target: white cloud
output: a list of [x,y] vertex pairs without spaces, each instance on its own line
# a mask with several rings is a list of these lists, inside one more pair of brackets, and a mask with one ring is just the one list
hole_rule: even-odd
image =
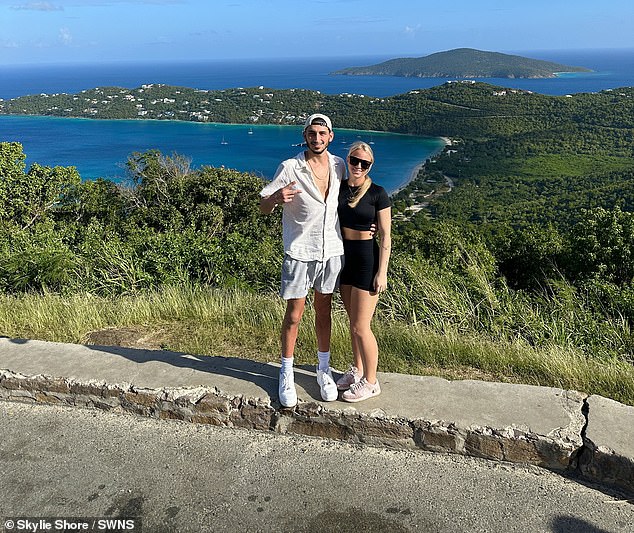
[[417,32],[421,29],[421,25],[419,24],[415,26],[412,26],[406,25],[404,31],[406,35],[415,36]]
[[14,10],[51,11],[64,11],[64,3],[68,7],[80,7],[103,6],[108,6],[122,4],[178,5],[187,4],[187,0],[71,0],[70,2],[66,0],[59,0],[55,3],[46,1],[34,2],[27,2],[19,3],[14,0],[0,0],[0,5],[5,4]]
[[60,28],[59,34],[59,38],[60,42],[64,45],[70,45],[72,42],[72,36],[69,29],[67,28]]
[[10,6],[12,10],[21,10],[44,11],[62,11],[64,10],[63,6],[55,5],[49,2],[32,2],[24,4]]

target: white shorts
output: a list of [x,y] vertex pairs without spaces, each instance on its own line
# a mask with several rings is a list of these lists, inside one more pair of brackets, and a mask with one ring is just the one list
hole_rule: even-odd
[[297,260],[285,255],[284,261],[282,266],[281,285],[280,295],[284,300],[303,298],[307,296],[308,292],[311,287],[318,292],[324,294],[331,294],[339,287],[339,277],[343,264],[343,255],[331,257],[325,261],[310,261],[306,262]]

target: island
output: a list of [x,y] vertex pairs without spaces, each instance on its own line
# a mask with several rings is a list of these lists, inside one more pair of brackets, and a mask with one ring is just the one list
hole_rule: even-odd
[[346,68],[330,73],[334,75],[372,75],[428,78],[426,77],[477,78],[549,78],[556,77],[558,73],[583,72],[593,72],[585,67],[570,66],[551,62],[495,52],[482,51],[469,48],[460,48],[416,58],[402,58],[392,59],[375,65]]

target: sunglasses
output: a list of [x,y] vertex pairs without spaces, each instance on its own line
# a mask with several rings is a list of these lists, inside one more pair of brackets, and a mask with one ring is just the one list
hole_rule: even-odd
[[371,161],[364,160],[353,156],[349,156],[349,161],[350,165],[354,167],[360,164],[363,170],[367,170],[371,167],[372,163]]

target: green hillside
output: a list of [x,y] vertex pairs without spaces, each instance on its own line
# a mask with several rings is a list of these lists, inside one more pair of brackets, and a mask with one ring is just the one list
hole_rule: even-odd
[[477,82],[453,82],[431,88],[385,98],[365,97],[361,95],[325,95],[315,91],[253,88],[207,91],[162,85],[148,85],[135,89],[99,88],[76,94],[36,95],[0,102],[0,113],[123,119],[136,118],[198,120],[226,123],[302,124],[309,110],[318,110],[330,115],[338,127],[448,137],[455,140],[452,148],[425,167],[426,172],[398,197],[405,205],[416,203],[420,193],[434,188],[427,174],[435,172],[449,176],[455,185],[451,195],[427,197],[424,213],[440,219],[449,218],[476,224],[509,223],[515,227],[553,222],[560,226],[572,224],[583,207],[613,207],[616,201],[626,209],[634,209],[634,192],[631,175],[634,164],[634,88],[623,88],[592,94],[583,93],[569,96],[549,96]]

